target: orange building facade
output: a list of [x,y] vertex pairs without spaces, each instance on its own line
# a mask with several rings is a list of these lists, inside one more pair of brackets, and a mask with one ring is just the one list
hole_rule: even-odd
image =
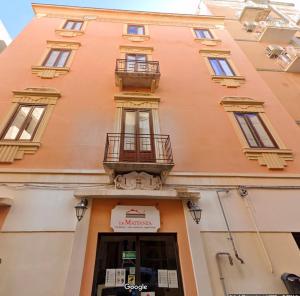
[[226,295],[230,293],[284,293],[300,288],[289,284],[289,275],[300,276],[299,240],[300,226],[298,213],[300,186],[300,132],[286,107],[257,71],[226,25],[221,12],[216,15],[186,15],[87,8],[34,4],[35,17],[18,37],[0,56],[0,137],[0,249],[1,295],[41,295],[100,296],[114,295],[167,296]]

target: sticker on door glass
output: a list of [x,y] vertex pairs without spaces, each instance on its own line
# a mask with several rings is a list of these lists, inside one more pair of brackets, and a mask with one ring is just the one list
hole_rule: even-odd
[[135,275],[135,267],[129,267],[129,274],[131,275]]
[[159,269],[158,272],[158,287],[163,288],[167,288],[169,287],[168,282],[168,270],[163,270]]
[[155,296],[155,292],[141,292],[141,296]]
[[125,283],[126,271],[126,269],[116,269],[116,273],[115,286],[118,287],[123,287]]
[[128,284],[133,285],[135,285],[135,275],[128,275]]
[[116,279],[116,270],[114,269],[106,269],[105,283],[105,287],[115,287]]
[[178,281],[177,274],[177,270],[168,270],[168,278],[169,288],[178,288]]

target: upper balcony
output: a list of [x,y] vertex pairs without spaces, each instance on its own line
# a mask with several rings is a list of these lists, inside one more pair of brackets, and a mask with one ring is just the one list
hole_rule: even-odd
[[262,21],[257,24],[254,31],[257,33],[258,39],[259,41],[275,43],[289,43],[298,30],[298,27],[297,27],[293,24],[280,19],[273,19],[266,21]]
[[287,46],[285,50],[279,55],[277,60],[283,69],[288,72],[300,72],[300,48],[298,47],[291,46]]
[[261,4],[247,3],[244,7],[242,11],[239,16],[239,20],[242,22],[257,22],[261,21],[266,20],[271,11],[271,9],[266,5]]
[[103,164],[105,169],[112,178],[118,174],[126,173],[134,171],[150,173],[151,174],[158,175],[163,178],[167,175],[174,165],[170,139],[169,135],[145,134],[115,133],[108,133],[106,141],[105,152]]
[[116,81],[116,85],[119,86],[121,90],[125,88],[137,88],[150,89],[153,93],[159,84],[160,77],[159,62],[157,61],[145,61],[122,59],[117,59],[116,64],[115,75]]

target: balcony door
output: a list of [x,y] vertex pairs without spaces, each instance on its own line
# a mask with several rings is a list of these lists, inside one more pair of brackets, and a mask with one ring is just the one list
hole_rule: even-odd
[[129,72],[146,72],[147,68],[147,55],[143,54],[126,54],[126,70]]
[[155,152],[154,143],[153,126],[151,110],[143,109],[123,109],[122,120],[121,142],[120,153],[120,161],[143,162],[155,162]]

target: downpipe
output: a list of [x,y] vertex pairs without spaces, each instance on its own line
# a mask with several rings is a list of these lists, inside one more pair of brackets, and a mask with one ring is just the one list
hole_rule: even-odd
[[245,263],[243,259],[240,257],[236,248],[235,244],[230,227],[229,226],[227,218],[219,195],[220,192],[224,192],[228,194],[229,192],[229,190],[225,189],[220,189],[222,190],[217,190],[217,195],[220,206],[226,224],[228,235],[229,233],[229,239],[231,242],[232,246],[235,256],[240,262],[242,264],[244,264]]
[[227,256],[229,261],[230,265],[233,265],[233,260],[230,254],[231,253],[225,252],[219,252],[217,253],[216,254],[216,259],[218,270],[219,276],[222,286],[224,294],[224,296],[227,296],[227,290],[226,288],[224,275],[223,275],[220,262],[220,256]]

